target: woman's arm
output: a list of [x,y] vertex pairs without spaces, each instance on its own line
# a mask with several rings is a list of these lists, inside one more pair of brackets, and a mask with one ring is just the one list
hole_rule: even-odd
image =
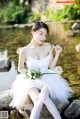
[[[54,46],[53,47],[51,50],[51,54],[50,65],[49,64],[50,69],[54,69],[54,67],[55,67],[58,60],[60,54],[62,50],[62,48],[58,45]],[[54,49],[56,53],[54,58],[53,55],[53,49]]]
[[23,73],[25,69],[24,68],[24,64],[26,59],[25,54],[25,48],[22,48],[19,54],[18,67],[18,71],[21,73]]

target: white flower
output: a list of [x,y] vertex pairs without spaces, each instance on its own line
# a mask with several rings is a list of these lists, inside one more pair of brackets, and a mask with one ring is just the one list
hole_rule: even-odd
[[27,72],[28,77],[29,76],[31,76],[31,71],[29,69]]
[[33,69],[34,70],[26,70],[25,73],[25,78],[27,79],[28,78],[36,80],[34,79],[39,78],[43,75],[42,74],[39,69],[38,71],[37,71]]

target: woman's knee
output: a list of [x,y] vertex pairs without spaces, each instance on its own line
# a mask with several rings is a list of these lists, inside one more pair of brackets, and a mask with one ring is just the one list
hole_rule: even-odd
[[31,88],[30,90],[29,88],[28,94],[31,99],[33,102],[34,103],[36,99],[37,95],[38,97],[39,91],[37,88]]
[[42,101],[46,101],[49,96],[49,91],[47,87],[43,87],[39,95],[38,96]]
[[47,86],[44,86],[41,90],[41,92],[45,92],[43,91],[48,92],[49,92],[49,90]]

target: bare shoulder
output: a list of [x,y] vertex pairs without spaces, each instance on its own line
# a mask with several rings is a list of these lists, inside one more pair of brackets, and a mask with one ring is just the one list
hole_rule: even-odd
[[50,51],[52,46],[51,45],[50,43],[44,43],[44,47],[46,51],[47,49],[48,53]]
[[29,46],[28,45],[23,47],[22,46],[21,51],[22,53],[27,54]]
[[18,53],[16,54],[25,54],[26,50],[27,50],[27,46],[23,46],[25,47],[19,47],[16,52]]

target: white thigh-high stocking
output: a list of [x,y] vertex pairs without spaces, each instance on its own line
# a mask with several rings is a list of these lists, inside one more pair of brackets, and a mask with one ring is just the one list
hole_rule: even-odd
[[48,88],[44,87],[43,87],[40,94],[39,94],[38,98],[42,100],[42,101],[46,106],[47,108],[54,118],[55,119],[61,119],[61,118],[60,114],[55,105],[49,97],[49,93]]
[[40,117],[40,113],[43,106],[43,102],[38,98],[36,98],[36,100],[34,102],[34,106],[31,113],[30,118],[31,119],[39,119]]

